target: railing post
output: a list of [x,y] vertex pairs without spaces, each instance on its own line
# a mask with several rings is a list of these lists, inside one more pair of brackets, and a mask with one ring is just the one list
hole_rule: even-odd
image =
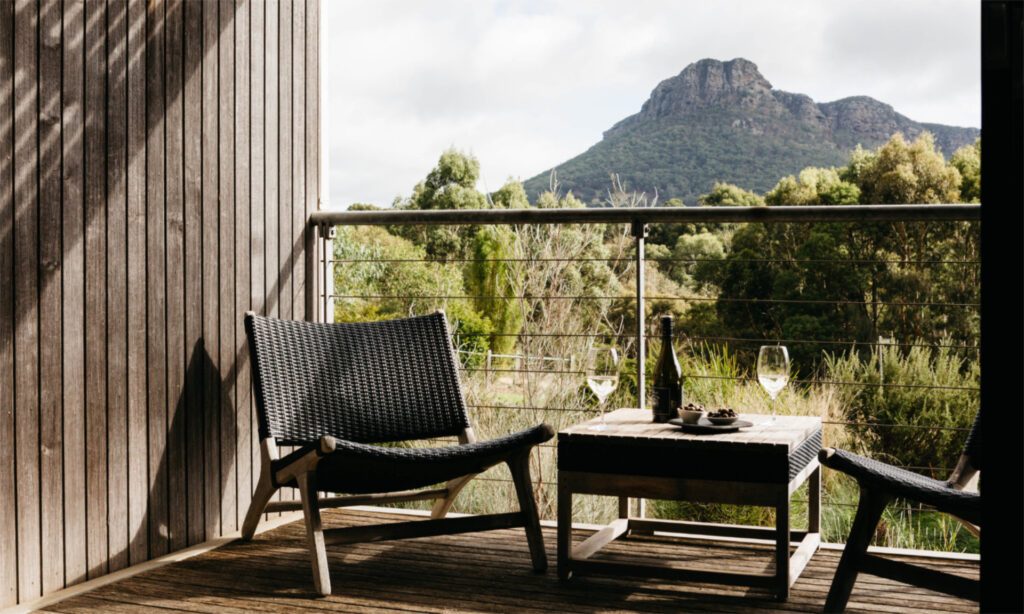
[[636,293],[636,332],[637,406],[641,409],[646,408],[645,387],[645,362],[646,354],[645,331],[645,277],[644,273],[645,263],[645,239],[648,233],[648,226],[642,222],[634,221],[631,228],[632,234],[635,239]]
[[305,283],[304,292],[304,309],[306,321],[318,321],[318,316],[316,306],[316,300],[320,285],[316,272],[316,262],[318,254],[316,238],[318,234],[317,225],[307,222],[303,236],[304,244],[303,248],[304,256]]
[[335,236],[335,227],[331,224],[324,223],[317,226],[318,235],[320,240],[322,271],[322,310],[324,322],[334,322],[334,315],[332,307],[333,277],[333,267],[331,261],[333,254],[333,250],[329,249]]
[[[636,354],[637,406],[641,409],[646,408],[646,387],[645,376],[646,344],[645,331],[646,327],[645,316],[645,240],[648,233],[648,225],[639,221],[633,221],[631,231],[635,241],[636,293]],[[635,513],[637,517],[642,518],[646,517],[646,506],[644,498],[638,498],[636,502]],[[629,499],[620,498],[620,516],[623,509],[629,510]]]

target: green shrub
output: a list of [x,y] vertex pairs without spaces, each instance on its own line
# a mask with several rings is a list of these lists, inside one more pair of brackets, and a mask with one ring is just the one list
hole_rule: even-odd
[[881,349],[882,376],[879,371],[879,354],[863,358],[852,351],[839,355],[827,355],[825,363],[829,380],[858,384],[840,386],[840,393],[847,420],[865,425],[848,427],[853,439],[864,454],[900,465],[931,468],[936,477],[943,477],[956,462],[966,437],[965,429],[969,429],[979,408],[979,368],[977,362],[967,362],[946,348],[912,347],[904,353],[894,346]]
[[490,349],[489,342],[493,329],[490,319],[477,312],[465,300],[450,300],[447,305],[446,314],[449,320],[454,338],[458,345],[461,363],[468,368],[479,368],[485,361],[486,353]]

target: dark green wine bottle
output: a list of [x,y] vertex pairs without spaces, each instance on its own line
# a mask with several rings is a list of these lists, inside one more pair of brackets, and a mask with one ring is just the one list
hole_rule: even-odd
[[672,316],[666,315],[661,318],[661,335],[662,339],[660,355],[655,369],[653,387],[654,404],[653,409],[653,421],[662,423],[677,417],[679,409],[682,405],[682,384],[681,369],[672,344]]

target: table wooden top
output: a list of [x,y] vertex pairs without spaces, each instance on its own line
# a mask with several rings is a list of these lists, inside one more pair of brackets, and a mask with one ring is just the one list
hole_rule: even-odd
[[590,430],[590,426],[599,422],[599,418],[571,426],[559,432],[559,439],[593,438],[618,441],[629,440],[633,441],[644,440],[670,445],[677,444],[682,447],[697,445],[703,448],[707,446],[727,448],[771,448],[777,450],[785,449],[787,453],[791,453],[821,429],[821,418],[816,416],[777,416],[773,423],[761,424],[771,416],[752,414],[740,414],[738,419],[753,422],[754,426],[730,433],[698,434],[683,432],[678,426],[652,422],[652,412],[646,409],[622,408],[605,414],[605,421],[608,428],[602,431]]

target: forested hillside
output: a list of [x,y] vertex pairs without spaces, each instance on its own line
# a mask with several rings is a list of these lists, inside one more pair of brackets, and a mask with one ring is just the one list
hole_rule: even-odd
[[689,65],[678,75],[659,83],[638,113],[623,120],[604,133],[602,140],[581,154],[524,182],[527,194],[533,199],[550,187],[552,169],[562,190],[571,191],[586,204],[595,205],[606,198],[610,175],[616,173],[627,190],[657,194],[660,199],[678,198],[691,205],[718,181],[763,193],[772,187],[779,177],[798,172],[808,166],[833,166],[846,164],[854,147],[876,148],[898,132],[911,139],[930,131],[939,150],[947,156],[979,137],[978,129],[919,123],[896,112],[891,106],[863,95],[819,104],[807,96],[774,89],[751,61],[740,58],[725,62],[707,59]]

